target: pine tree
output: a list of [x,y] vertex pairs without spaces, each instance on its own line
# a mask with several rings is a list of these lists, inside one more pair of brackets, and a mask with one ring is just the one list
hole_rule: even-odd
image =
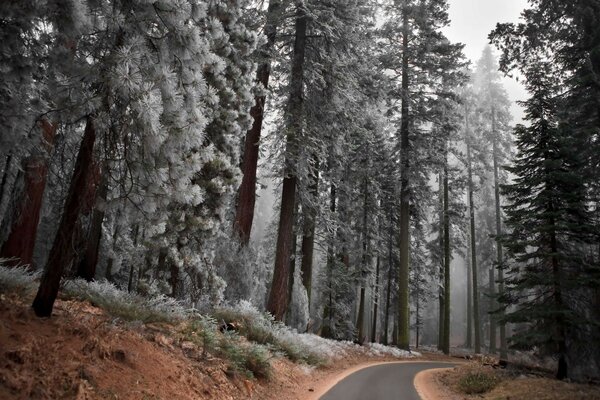
[[516,176],[513,184],[504,186],[504,191],[510,203],[506,206],[507,224],[513,229],[504,242],[519,263],[508,270],[507,293],[502,300],[508,305],[514,305],[515,309],[507,313],[506,320],[510,322],[528,322],[528,330],[519,332],[514,336],[514,342],[521,345],[536,346],[558,357],[557,378],[562,379],[569,376],[570,364],[578,361],[569,358],[569,331],[571,326],[586,323],[585,318],[573,306],[571,298],[576,288],[590,284],[585,275],[586,262],[580,251],[581,246],[591,239],[590,215],[586,199],[585,181],[581,177],[582,163],[573,151],[568,138],[569,128],[559,122],[558,82],[553,77],[552,70],[547,63],[539,61],[526,70],[527,87],[532,97],[524,103],[528,126],[519,125],[515,131],[518,152],[514,165],[508,169]]

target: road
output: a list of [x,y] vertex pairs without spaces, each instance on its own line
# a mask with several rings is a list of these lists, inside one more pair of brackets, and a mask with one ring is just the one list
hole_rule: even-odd
[[452,367],[456,364],[435,362],[409,362],[407,363],[395,363],[383,364],[365,368],[358,371],[346,377],[332,388],[319,399],[322,400],[421,400],[414,386],[413,380],[418,372],[425,370],[435,368],[445,368]]

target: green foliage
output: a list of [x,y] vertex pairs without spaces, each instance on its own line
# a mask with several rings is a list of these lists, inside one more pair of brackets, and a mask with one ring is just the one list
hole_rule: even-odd
[[247,344],[243,344],[239,335],[235,333],[231,333],[227,332],[222,336],[218,342],[216,349],[217,354],[229,360],[231,370],[242,373],[249,377],[264,378],[268,379],[271,375],[272,370],[269,360],[271,357],[267,347],[251,343]]
[[272,369],[269,360],[271,357],[268,346],[264,346],[254,343],[244,343],[238,334],[228,332],[221,334],[218,332],[216,320],[214,318],[206,316],[200,316],[189,321],[183,331],[185,339],[202,348],[202,355],[203,357],[210,353],[227,359],[230,363],[230,369],[236,373],[241,373],[249,377],[264,378],[269,379],[271,375]]
[[475,372],[470,372],[465,376],[460,379],[458,383],[460,390],[467,394],[479,394],[486,393],[493,389],[501,380],[491,373],[489,373],[482,371],[473,371]]
[[210,317],[204,316],[199,316],[201,317],[190,320],[183,332],[185,338],[198,346],[202,348],[202,356],[204,357],[209,351],[214,351],[217,341],[217,329],[215,320]]
[[301,362],[312,365],[319,365],[323,364],[325,360],[308,346],[293,339],[297,334],[283,324],[274,320],[270,314],[262,313],[255,310],[245,309],[222,308],[214,311],[214,316],[217,321],[227,323],[233,323],[238,327],[239,333],[251,341],[271,348],[275,351],[280,352],[289,359],[295,362]]

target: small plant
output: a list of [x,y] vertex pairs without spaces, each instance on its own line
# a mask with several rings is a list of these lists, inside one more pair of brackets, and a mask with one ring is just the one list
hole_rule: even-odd
[[498,384],[500,380],[496,376],[491,373],[487,373],[483,371],[473,371],[469,372],[459,380],[458,385],[461,390],[466,394],[480,394],[488,392],[494,388]]
[[[274,320],[270,314],[260,312],[248,302],[243,301],[234,307],[222,308],[215,311],[214,316],[219,323],[233,323],[239,327],[239,333],[251,341],[259,344],[268,346],[281,353],[294,362],[303,362],[312,365],[320,365],[325,363],[324,357],[312,347],[306,340],[315,335],[301,335],[283,324]],[[325,340],[323,339],[315,336],[315,340]]]
[[40,274],[39,272],[33,272],[24,266],[8,267],[2,265],[2,259],[0,259],[0,291],[13,291],[21,294],[33,290],[35,287],[35,282],[38,278]]
[[207,353],[214,351],[217,341],[217,332],[216,323],[213,318],[205,316],[201,316],[198,318],[190,320],[183,332],[187,340],[202,348],[202,357],[206,357]]
[[270,353],[265,346],[250,343],[245,345],[241,343],[239,336],[235,333],[226,332],[221,338],[218,345],[218,354],[223,357],[229,360],[234,371],[242,373],[250,378],[264,378],[268,379],[271,376]]
[[146,298],[136,294],[129,293],[119,289],[111,283],[107,281],[97,281],[87,282],[81,279],[66,281],[63,288],[62,294],[68,298],[74,298],[79,300],[88,301],[93,304],[102,308],[110,314],[127,321],[140,321],[145,323],[160,322],[175,322],[188,316],[188,311],[179,303],[174,299],[164,296],[158,296]]

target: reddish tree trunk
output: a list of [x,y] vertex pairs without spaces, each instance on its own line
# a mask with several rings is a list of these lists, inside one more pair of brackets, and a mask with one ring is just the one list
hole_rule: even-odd
[[296,25],[296,32],[292,65],[289,107],[289,122],[286,149],[286,174],[283,181],[282,198],[275,261],[272,284],[267,305],[267,309],[278,321],[282,321],[287,308],[288,296],[288,285],[290,269],[290,262],[293,234],[294,212],[297,179],[295,173],[295,166],[299,136],[301,132],[303,105],[303,74],[307,24],[306,10],[300,2],[297,6]]
[[35,242],[44,192],[46,184],[48,171],[47,156],[52,149],[57,128],[57,124],[52,124],[45,120],[41,120],[40,124],[42,129],[43,145],[45,152],[28,157],[24,162],[23,168],[25,172],[22,196],[15,201],[16,208],[10,232],[0,251],[0,258],[7,258],[9,265],[17,265],[21,264],[30,265],[32,261]]
[[[248,245],[253,221],[256,193],[256,183],[257,165],[259,153],[259,144],[264,114],[265,95],[255,96],[255,105],[251,108],[250,113],[253,119],[253,125],[246,135],[245,139],[242,169],[243,177],[238,194],[238,201],[234,229],[243,245]],[[271,0],[269,4],[265,29],[267,41],[261,50],[262,63],[258,67],[256,80],[267,90],[270,74],[270,60],[276,37],[277,27],[277,18],[281,3],[277,0]]]
[[93,165],[93,153],[96,136],[93,117],[88,116],[84,134],[75,165],[62,216],[38,291],[33,303],[33,309],[38,317],[47,317],[51,315],[53,307],[59,288],[61,278],[65,267],[71,264],[73,257],[72,243],[79,215],[84,207],[86,187]]

